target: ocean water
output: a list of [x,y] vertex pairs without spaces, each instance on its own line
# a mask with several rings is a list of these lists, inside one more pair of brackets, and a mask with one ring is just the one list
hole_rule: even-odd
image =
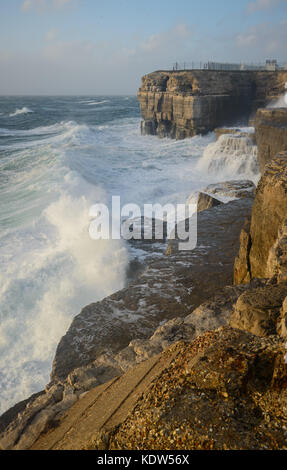
[[[257,169],[247,161],[246,150],[241,162],[241,153],[225,145],[224,149],[217,149],[214,133],[182,141],[140,136],[140,112],[137,98],[132,96],[92,96],[85,97],[0,97],[0,414],[19,401],[42,389],[48,381],[53,358],[58,342],[65,333],[74,317],[86,305],[101,299],[125,286],[127,269],[132,258],[136,255],[123,240],[92,241],[89,237],[89,210],[92,204],[105,203],[110,206],[112,196],[120,196],[122,204],[135,203],[142,207],[144,203],[184,203],[191,193],[213,182],[233,178],[256,178]],[[212,164],[214,152],[217,152],[218,165]],[[240,163],[234,164],[235,157]]]

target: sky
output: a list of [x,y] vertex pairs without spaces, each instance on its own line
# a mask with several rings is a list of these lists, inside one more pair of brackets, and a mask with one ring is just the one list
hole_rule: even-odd
[[86,0],[0,0],[0,95],[26,94],[30,95],[117,94],[136,94],[142,76],[155,70],[171,69],[175,62],[211,61],[238,62],[261,62],[268,58],[274,58],[287,63],[287,0]]

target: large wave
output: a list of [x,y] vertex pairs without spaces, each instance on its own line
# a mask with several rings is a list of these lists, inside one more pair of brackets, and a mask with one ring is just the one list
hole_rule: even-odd
[[[224,164],[218,166],[217,173],[207,171],[210,164],[203,164],[207,157],[202,155],[209,143],[213,151],[216,147],[214,134],[180,141],[141,136],[139,130],[140,119],[123,118],[96,126],[62,121],[56,124],[27,130],[0,129],[4,157],[0,162],[0,189],[1,193],[0,224],[0,391],[1,398],[0,413],[17,402],[42,389],[48,381],[53,357],[58,342],[69,326],[73,318],[85,305],[98,300],[124,287],[125,275],[131,254],[122,240],[91,241],[88,234],[90,206],[99,202],[110,205],[111,195],[120,195],[122,204],[135,203],[141,206],[145,203],[183,204],[191,191],[206,187],[208,183],[216,181]],[[230,154],[224,165],[230,170],[232,158]]]
[[37,221],[33,224],[11,233],[1,240],[5,248],[5,256],[1,261],[0,290],[0,393],[1,397],[0,412],[45,386],[47,382],[55,349],[60,338],[66,331],[73,318],[85,305],[103,298],[124,287],[125,283],[125,274],[129,259],[127,250],[122,241],[92,241],[89,236],[89,208],[94,201],[106,199],[100,188],[91,187],[75,173],[67,171],[57,199],[49,204]]

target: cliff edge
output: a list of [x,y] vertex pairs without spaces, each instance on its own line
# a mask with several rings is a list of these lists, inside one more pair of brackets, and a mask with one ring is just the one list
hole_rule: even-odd
[[141,127],[142,134],[149,134],[180,139],[206,133],[226,124],[231,124],[244,116],[247,123],[250,116],[260,107],[265,106],[268,101],[275,99],[283,94],[287,80],[287,71],[268,72],[260,71],[240,71],[236,72],[201,70],[169,72],[162,71],[154,72],[143,77],[141,86],[138,93],[141,111],[143,119]]

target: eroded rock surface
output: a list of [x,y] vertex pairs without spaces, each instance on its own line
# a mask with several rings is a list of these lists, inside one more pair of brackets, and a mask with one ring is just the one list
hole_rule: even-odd
[[201,212],[211,208],[216,207],[222,204],[222,202],[210,195],[202,192],[199,192],[198,196],[197,207],[197,212]]
[[66,377],[73,369],[87,364],[106,352],[116,353],[129,344],[132,339],[147,338],[161,322],[180,316],[185,317],[204,301],[214,295],[218,289],[231,284],[234,258],[239,246],[239,234],[245,219],[250,213],[253,200],[243,199],[202,212],[198,216],[198,246],[192,251],[178,251],[178,241],[170,242],[170,256],[156,256],[138,280],[125,289],[97,303],[86,307],[73,321],[69,330],[59,344],[53,367],[52,380]]
[[265,278],[274,276],[281,280],[285,278],[287,266],[286,263],[286,233],[287,203],[287,152],[281,152],[270,162],[266,165],[264,174],[261,179],[258,186],[252,212],[250,234],[245,227],[241,236],[241,244],[240,253],[235,265],[235,282],[239,284],[253,278]]
[[[188,449],[192,450],[207,449],[218,450],[287,449],[287,367],[284,361],[285,349],[284,341],[277,336],[261,338],[228,327],[215,331],[206,333],[191,344],[179,343],[171,348],[177,355],[173,362],[154,382],[139,399],[125,421],[110,434],[106,444],[107,449],[136,450],[177,450]],[[95,436],[91,447],[97,448],[97,436]]]
[[259,109],[255,117],[256,140],[258,147],[258,156],[261,173],[264,174],[265,165],[271,161],[279,151],[287,150],[287,108],[280,108],[278,109]]
[[223,125],[230,125],[240,117],[245,116],[247,121],[250,114],[260,106],[264,106],[271,99],[278,98],[285,90],[285,84],[287,77],[287,71],[269,72],[238,72],[199,70],[170,72],[161,71],[152,73],[143,77],[141,87],[138,94],[143,120],[142,127],[142,133],[180,139],[207,132]]
[[263,287],[251,288],[247,289],[238,299],[230,319],[230,326],[247,331],[259,336],[280,335],[285,336],[285,330],[283,326],[285,319],[285,312],[283,312],[283,303],[287,296],[287,284],[283,283],[276,285],[267,285]]
[[[42,432],[56,425],[83,393],[112,379],[159,352],[174,342],[182,339],[191,341],[204,331],[215,328],[228,323],[233,305],[246,286],[227,288],[221,296],[219,290],[232,282],[233,259],[239,246],[239,233],[245,218],[250,213],[252,201],[243,199],[199,213],[198,247],[192,252],[179,252],[174,248],[169,256],[157,255],[143,275],[128,288],[100,302],[87,306],[73,322],[67,334],[59,344],[54,364],[52,379],[45,392],[26,401],[21,407],[17,406],[0,418],[0,444],[6,449],[22,449],[29,448]],[[217,298],[201,305],[206,299],[211,298],[217,293]]]
[[248,180],[231,180],[229,181],[221,182],[209,185],[204,190],[205,193],[213,195],[217,198],[224,200],[229,199],[251,198],[255,198],[255,189],[256,189],[255,185],[252,181]]

